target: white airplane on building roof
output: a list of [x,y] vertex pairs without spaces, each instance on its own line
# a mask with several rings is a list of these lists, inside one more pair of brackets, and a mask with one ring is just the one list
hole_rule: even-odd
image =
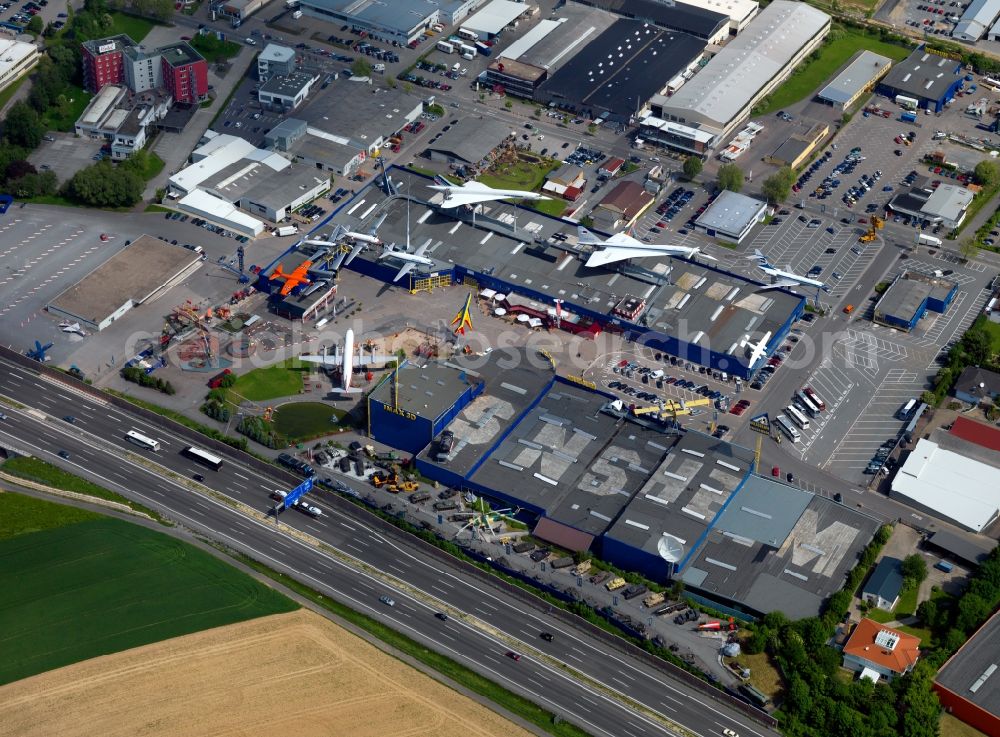
[[354,349],[354,333],[352,329],[348,329],[346,333],[342,352],[336,345],[333,354],[322,353],[318,355],[307,354],[299,356],[300,360],[321,365],[325,367],[341,366],[341,386],[337,391],[342,394],[359,393],[363,390],[350,386],[353,369],[385,364],[398,359],[394,356],[361,353],[355,354]]
[[596,247],[586,262],[586,267],[595,267],[633,258],[664,256],[675,256],[691,258],[700,253],[702,258],[716,260],[710,255],[702,253],[700,247],[689,247],[655,244],[646,244],[623,232],[615,234],[605,240],[599,238],[585,227],[578,225],[578,237],[579,243]]
[[359,253],[370,245],[381,245],[382,241],[377,237],[376,233],[386,218],[388,213],[383,213],[369,229],[367,233],[352,231],[341,225],[337,225],[326,240],[306,238],[303,242],[310,245],[333,248],[339,245],[340,241],[346,238],[354,242],[350,252],[340,252],[330,265],[330,271],[335,271],[343,265],[349,264]]
[[437,185],[430,185],[430,189],[444,192],[444,200],[440,207],[447,209],[484,202],[508,199],[516,199],[534,201],[553,199],[535,192],[505,189],[496,189],[475,181],[470,181],[460,185],[449,184],[445,179],[436,178]]
[[783,269],[776,268],[769,263],[766,257],[759,249],[755,249],[754,254],[746,258],[758,261],[758,267],[766,274],[772,278],[771,284],[758,288],[764,290],[785,287],[807,286],[829,292],[831,288],[823,282],[806,276],[797,275],[790,271],[790,267]]
[[755,343],[752,342],[749,335],[745,335],[740,344],[741,348],[751,347],[751,352],[748,363],[748,368],[752,369],[755,364],[766,355],[768,341],[772,334],[771,330],[764,334],[759,342]]
[[394,258],[404,263],[399,271],[393,279],[394,283],[399,281],[402,277],[411,271],[417,265],[431,266],[435,263],[434,260],[423,255],[433,239],[428,238],[424,244],[418,247],[414,254],[404,250],[397,250],[393,244],[390,244],[379,257],[379,261],[389,258]]

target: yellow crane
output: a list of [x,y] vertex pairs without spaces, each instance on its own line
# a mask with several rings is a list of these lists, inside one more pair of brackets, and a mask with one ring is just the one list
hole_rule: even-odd
[[867,243],[875,240],[877,236],[877,231],[884,227],[884,220],[873,214],[870,219],[870,225],[867,231],[859,237],[859,242],[863,243]]

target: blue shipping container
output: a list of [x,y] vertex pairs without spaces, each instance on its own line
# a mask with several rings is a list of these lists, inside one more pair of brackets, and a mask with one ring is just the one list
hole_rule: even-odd
[[900,117],[900,120],[904,122],[916,122],[917,118],[915,112],[903,112]]
[[951,563],[942,560],[935,564],[935,568],[944,572],[949,573],[953,571],[953,566]]

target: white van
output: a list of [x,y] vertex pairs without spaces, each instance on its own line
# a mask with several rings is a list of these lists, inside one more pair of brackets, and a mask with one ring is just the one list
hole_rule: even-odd
[[457,73],[460,72],[461,68],[461,63],[457,62],[452,66],[452,71]]

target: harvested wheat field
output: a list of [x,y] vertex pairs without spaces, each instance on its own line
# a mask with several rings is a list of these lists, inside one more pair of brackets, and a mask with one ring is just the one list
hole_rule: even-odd
[[314,613],[302,610],[222,627],[82,662],[0,687],[0,735],[59,737],[146,735],[186,737],[201,735],[326,737],[339,734],[354,737],[466,737],[470,735],[524,737],[531,734],[474,701],[455,692]]

